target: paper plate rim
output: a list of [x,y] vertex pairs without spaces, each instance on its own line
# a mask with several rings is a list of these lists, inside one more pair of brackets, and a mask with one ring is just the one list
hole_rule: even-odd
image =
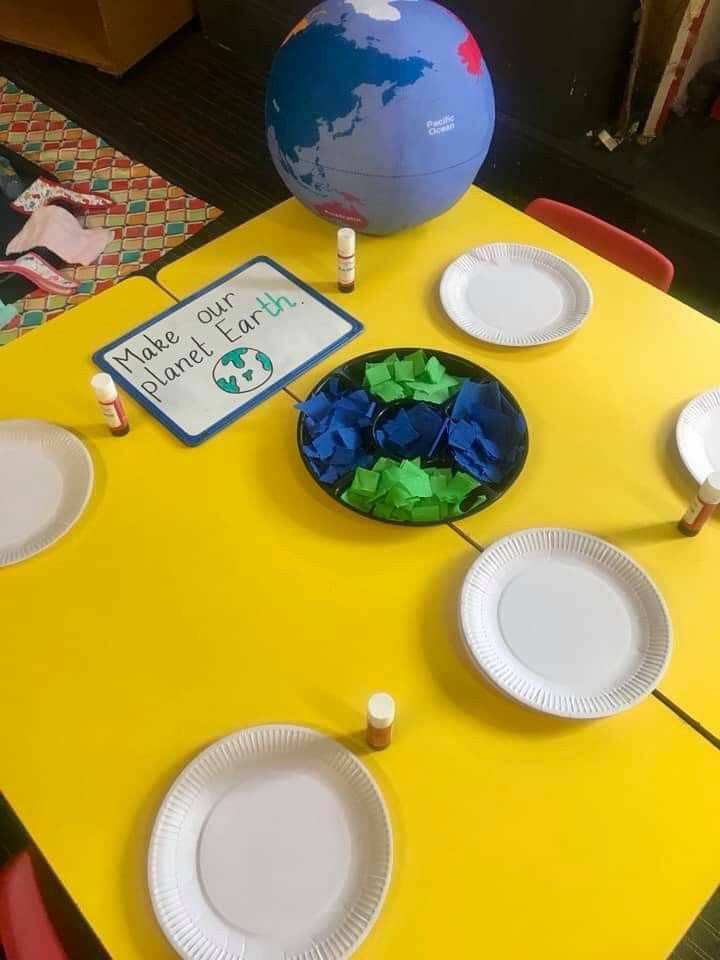
[[26,560],[47,549],[63,537],[77,523],[87,507],[94,485],[94,467],[91,455],[82,440],[69,430],[49,421],[35,418],[0,419],[0,446],[2,441],[2,435],[5,430],[43,430],[50,436],[60,439],[66,443],[86,471],[84,490],[73,513],[66,522],[54,526],[51,533],[47,533],[43,536],[37,535],[31,539],[26,547],[11,547],[0,545],[0,567],[9,566]]
[[[668,667],[673,647],[672,623],[666,602],[653,580],[631,556],[606,541],[585,532],[559,527],[534,527],[510,533],[491,544],[472,564],[463,582],[458,610],[462,638],[466,649],[473,663],[490,683],[509,698],[539,712],[567,719],[587,720],[612,716],[631,708],[650,695],[660,682]],[[500,657],[471,638],[466,613],[470,604],[469,591],[478,589],[471,581],[488,563],[497,563],[497,569],[514,556],[553,549],[567,552],[572,545],[586,547],[580,553],[597,562],[612,560],[616,568],[632,575],[635,588],[640,587],[656,604],[657,623],[651,625],[657,632],[657,643],[661,648],[659,653],[646,653],[634,674],[607,692],[585,696],[558,694],[541,685],[525,682],[525,686],[517,686],[517,677],[501,672],[502,662]],[[527,543],[531,549],[523,549]]]
[[[301,954],[283,953],[282,960],[344,960],[357,950],[374,927],[387,895],[392,875],[394,856],[392,824],[387,806],[377,782],[364,763],[351,751],[331,737],[312,727],[287,723],[265,723],[246,726],[222,737],[204,748],[186,764],[167,791],[155,817],[147,854],[147,882],[154,915],[169,944],[185,960],[198,960],[208,955],[205,951],[211,948],[213,960],[245,960],[245,954],[235,952],[226,945],[214,944],[185,911],[180,917],[177,906],[183,907],[181,897],[175,892],[175,911],[168,906],[168,895],[160,891],[159,866],[157,861],[163,841],[162,835],[167,826],[167,818],[171,811],[177,816],[178,795],[193,790],[197,793],[208,780],[198,779],[198,772],[207,761],[228,760],[227,749],[232,746],[248,749],[248,753],[263,752],[252,739],[267,736],[294,737],[300,742],[316,741],[335,751],[356,776],[361,778],[366,792],[378,806],[383,832],[384,875],[375,895],[372,909],[365,915],[361,931],[350,934],[342,925],[332,935]],[[178,940],[188,940],[188,925],[194,926],[192,947],[187,947]],[[174,922],[168,917],[174,912]]]
[[[476,246],[459,255],[445,268],[440,283],[440,299],[444,310],[453,323],[469,335],[481,341],[509,347],[537,346],[563,339],[576,331],[585,321],[592,310],[594,299],[590,284],[580,271],[568,261],[558,255],[539,247],[511,242],[496,242]],[[467,311],[460,310],[452,298],[450,286],[458,271],[458,265],[465,260],[487,261],[499,255],[509,259],[542,262],[547,268],[561,274],[574,289],[579,299],[579,308],[568,319],[544,333],[511,334],[497,327],[488,326],[480,318],[473,315],[470,320]]]
[[704,416],[712,411],[720,408],[720,386],[716,386],[702,392],[694,397],[684,406],[677,419],[675,430],[676,445],[683,464],[698,484],[702,484],[713,470],[708,460],[710,470],[704,472],[698,468],[698,461],[691,448],[691,437],[700,435],[694,429],[696,425]]

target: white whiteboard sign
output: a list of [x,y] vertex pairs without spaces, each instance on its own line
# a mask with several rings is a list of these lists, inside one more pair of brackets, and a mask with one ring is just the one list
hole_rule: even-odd
[[186,444],[199,444],[363,330],[361,324],[267,257],[257,257],[204,289],[97,351],[92,359]]

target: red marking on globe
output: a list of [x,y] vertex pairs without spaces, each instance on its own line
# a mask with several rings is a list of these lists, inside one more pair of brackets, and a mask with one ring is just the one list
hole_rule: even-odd
[[468,32],[464,40],[458,45],[457,52],[467,71],[473,75],[479,75],[481,71],[482,59],[482,54],[478,45],[472,33]]
[[368,222],[364,216],[352,206],[345,206],[337,202],[329,202],[327,203],[315,205],[315,209],[321,216],[330,218],[341,222],[349,226],[362,229],[367,226]]

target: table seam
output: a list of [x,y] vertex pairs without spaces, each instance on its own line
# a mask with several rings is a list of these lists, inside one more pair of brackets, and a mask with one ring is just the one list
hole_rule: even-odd
[[[695,732],[708,741],[711,745],[720,750],[720,739],[708,729],[658,689],[651,692],[657,700],[684,722]],[[450,522],[446,526],[481,554],[485,548],[454,523]]]
[[453,522],[449,522],[445,525],[463,540],[479,552],[482,553],[486,548],[466,533]]
[[[659,690],[654,690],[653,695],[657,700],[717,749],[720,749],[720,739],[714,735],[697,720],[685,711]],[[485,547],[451,521],[445,526],[480,553],[484,551]],[[157,276],[148,278],[176,302],[180,303],[180,299],[161,283]],[[300,398],[286,386],[280,389],[296,402],[301,402]]]
[[717,749],[720,750],[720,738],[716,736],[708,729],[658,689],[652,692],[653,696],[669,710]]

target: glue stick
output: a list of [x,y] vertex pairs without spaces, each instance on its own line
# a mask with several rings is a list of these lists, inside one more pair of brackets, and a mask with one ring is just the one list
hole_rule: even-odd
[[339,229],[337,235],[337,281],[339,291],[345,293],[353,292],[355,285],[355,257],[356,237],[354,229],[345,227]]
[[384,749],[390,745],[392,737],[392,732],[395,715],[395,702],[389,694],[380,692],[370,696],[367,707],[367,727],[366,736],[368,744],[374,749]]
[[705,523],[712,515],[720,502],[720,473],[716,472],[709,475],[690,504],[679,524],[679,530],[686,536],[696,536],[700,531]]
[[115,436],[125,436],[129,430],[129,422],[117,389],[111,376],[105,373],[99,373],[92,377],[90,382],[111,433]]

